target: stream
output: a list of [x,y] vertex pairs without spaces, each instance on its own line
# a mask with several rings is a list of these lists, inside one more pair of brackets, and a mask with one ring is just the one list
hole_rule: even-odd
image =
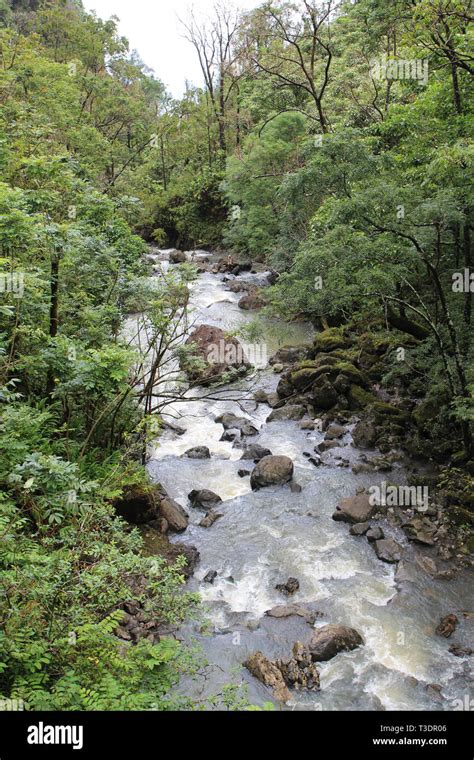
[[[351,444],[350,427],[338,446],[324,453],[322,466],[316,467],[305,457],[324,437],[321,432],[301,430],[297,421],[265,422],[272,409],[265,403],[191,399],[168,409],[167,419],[187,429],[181,436],[167,428],[153,447],[148,464],[149,475],[186,509],[190,517],[189,529],[171,539],[196,546],[202,558],[186,588],[200,593],[209,623],[207,631],[197,622],[186,624],[179,636],[199,645],[207,662],[196,677],[183,677],[178,692],[198,701],[220,692],[227,683],[245,684],[250,703],[258,705],[273,701],[271,693],[242,667],[243,661],[257,649],[272,659],[290,654],[293,642],[308,640],[312,626],[301,617],[271,618],[264,613],[278,604],[301,604],[318,614],[314,626],[336,623],[353,627],[362,635],[365,645],[320,664],[321,691],[292,691],[292,700],[280,709],[296,710],[449,710],[471,698],[469,657],[457,657],[447,650],[454,641],[473,647],[472,617],[462,613],[473,609],[474,599],[467,572],[461,570],[453,580],[434,580],[418,561],[421,550],[409,542],[402,530],[385,521],[378,521],[387,536],[393,536],[404,548],[404,560],[397,566],[380,561],[366,538],[349,535],[349,525],[331,519],[337,504],[343,497],[354,496],[358,488],[378,484],[384,476],[376,472],[353,474],[350,464],[378,452],[361,452]],[[253,466],[251,461],[239,462],[243,450],[222,439],[223,427],[213,420],[225,411],[247,416],[260,431],[249,440],[293,459],[296,479],[303,491],[294,494],[287,485],[252,492],[249,477],[239,477],[238,469]],[[193,320],[230,330],[255,318],[255,313],[243,311],[237,305],[242,294],[228,291],[222,275],[204,272],[189,286]],[[306,323],[287,323],[261,318],[268,358],[282,345],[310,344],[314,329]],[[204,512],[191,508],[186,494],[200,488],[211,489],[224,499],[218,510],[223,516],[208,529],[198,526]],[[275,391],[280,376],[267,365],[228,389],[251,397],[256,389]],[[454,611],[460,622],[452,639],[444,639],[433,632],[441,617]],[[291,576],[298,578],[301,588],[288,599],[274,588]],[[193,460],[182,456],[187,449],[200,445],[209,446],[211,459]],[[405,473],[397,463],[389,476],[390,482],[404,482]],[[210,569],[218,572],[213,584],[202,581]],[[157,257],[165,270],[170,265],[164,251]]]

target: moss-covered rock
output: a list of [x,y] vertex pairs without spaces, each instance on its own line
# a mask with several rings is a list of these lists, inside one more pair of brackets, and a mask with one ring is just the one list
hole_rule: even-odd
[[281,377],[281,378],[278,384],[277,389],[277,394],[280,399],[284,399],[290,397],[294,392],[292,384],[290,379],[290,375],[286,374]]
[[376,396],[372,392],[368,391],[356,384],[352,384],[348,394],[348,399],[352,410],[362,409],[376,402]]
[[414,420],[417,426],[422,430],[427,426],[431,426],[434,420],[438,415],[440,411],[449,401],[449,397],[447,391],[434,393],[421,402],[414,410],[412,414]]
[[338,371],[334,365],[328,364],[313,368],[306,367],[290,374],[289,380],[294,388],[299,391],[309,388],[316,380],[322,376],[326,376],[331,380],[336,378],[338,374]]
[[337,349],[343,349],[348,347],[348,342],[343,335],[341,329],[337,328],[329,328],[318,334],[315,337],[313,345],[316,352],[330,352]]
[[370,410],[376,422],[382,424],[388,424],[389,421],[399,425],[404,425],[409,422],[410,418],[409,412],[407,412],[391,404],[380,401],[376,401],[371,406]]
[[338,403],[339,397],[337,392],[334,388],[332,384],[326,376],[322,376],[313,384],[310,395],[314,408],[319,411],[325,411],[333,408]]
[[338,362],[333,368],[339,372],[337,373],[344,376],[351,384],[355,384],[364,387],[369,387],[370,383],[369,379],[365,373],[358,369],[350,362],[345,361],[343,362]]
[[291,373],[289,380],[292,386],[298,391],[304,391],[305,389],[309,389],[316,379],[322,374],[324,374],[324,368],[313,368],[307,367]]

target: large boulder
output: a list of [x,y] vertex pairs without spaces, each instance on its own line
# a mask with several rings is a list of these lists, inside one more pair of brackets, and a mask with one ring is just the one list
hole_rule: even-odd
[[367,522],[372,518],[376,511],[376,506],[370,504],[370,494],[362,493],[353,497],[345,498],[337,505],[336,510],[332,516],[333,520],[338,521],[346,522],[354,524]]
[[165,497],[161,502],[159,508],[160,516],[166,520],[170,530],[177,532],[183,532],[188,526],[188,515],[179,503],[169,497]]
[[250,481],[252,490],[257,490],[264,487],[283,484],[292,480],[294,467],[292,460],[287,456],[267,456],[260,460],[252,472]]
[[233,371],[245,372],[250,366],[240,342],[234,337],[226,335],[224,331],[217,327],[203,324],[195,328],[186,341],[189,350],[180,357],[180,366],[187,374],[191,381],[205,386],[223,380],[224,376]]
[[340,652],[347,651],[351,651],[364,644],[362,637],[355,629],[342,625],[326,625],[315,630],[310,639],[308,646],[313,661],[326,661],[332,658]]

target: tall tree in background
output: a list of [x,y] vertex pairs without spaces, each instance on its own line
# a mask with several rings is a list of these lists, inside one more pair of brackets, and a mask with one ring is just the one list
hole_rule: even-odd
[[230,6],[219,3],[214,6],[214,16],[211,21],[198,22],[193,12],[187,21],[183,22],[187,38],[195,48],[206,87],[206,95],[209,99],[218,128],[219,149],[224,157],[227,152],[226,122],[228,102],[237,80],[234,74],[237,60],[234,42],[239,28],[240,14]]

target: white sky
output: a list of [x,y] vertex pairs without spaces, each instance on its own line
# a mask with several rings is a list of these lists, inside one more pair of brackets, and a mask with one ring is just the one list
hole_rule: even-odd
[[[184,91],[185,79],[197,85],[203,84],[196,54],[190,43],[183,39],[178,18],[186,18],[188,8],[193,7],[197,17],[210,15],[216,0],[82,0],[86,11],[94,10],[99,17],[105,20],[115,15],[120,19],[119,32],[129,40],[131,49],[136,49],[144,63],[155,72],[157,78],[163,81],[173,96],[178,98]],[[263,0],[237,0],[234,5],[245,10],[257,7]]]

